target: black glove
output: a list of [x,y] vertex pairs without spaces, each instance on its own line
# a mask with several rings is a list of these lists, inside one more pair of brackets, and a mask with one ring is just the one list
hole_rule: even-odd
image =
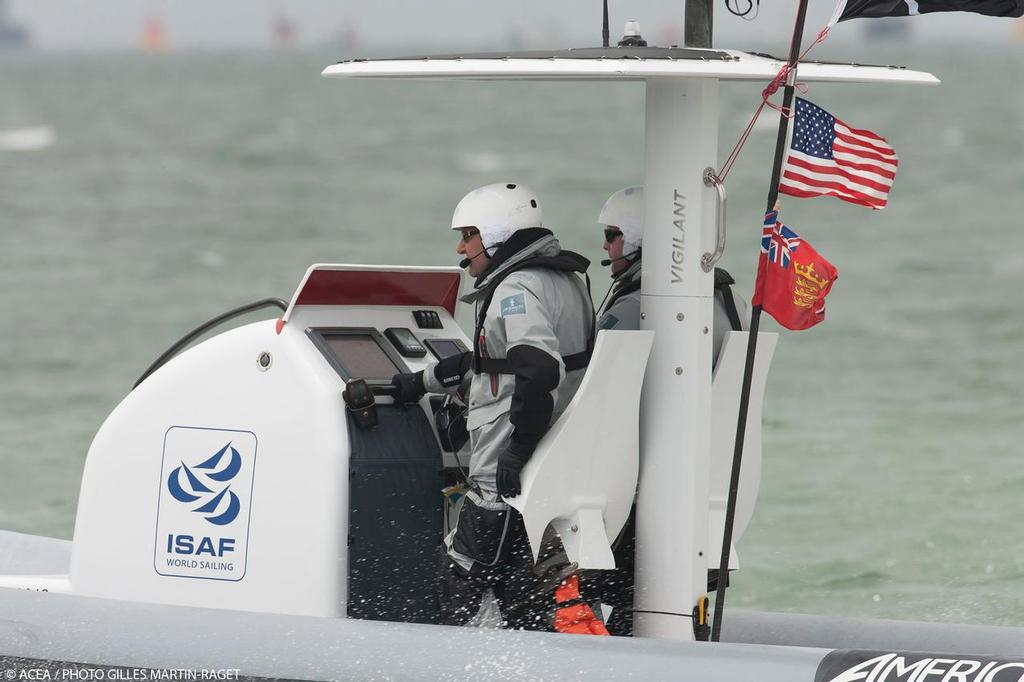
[[405,403],[413,403],[418,402],[426,392],[423,380],[423,371],[413,373],[403,373],[395,374],[392,379],[392,384],[397,390],[396,402]]
[[506,450],[499,456],[497,465],[496,480],[498,493],[503,497],[515,497],[521,493],[520,472],[533,454],[534,447],[524,445],[512,439]]
[[452,355],[440,360],[434,369],[434,376],[439,383],[446,388],[451,388],[458,387],[462,382],[463,378],[470,369],[472,357],[472,353],[467,351],[462,353]]

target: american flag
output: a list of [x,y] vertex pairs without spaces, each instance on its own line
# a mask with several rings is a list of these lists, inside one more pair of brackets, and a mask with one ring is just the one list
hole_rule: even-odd
[[789,265],[791,254],[796,251],[801,241],[797,234],[777,220],[777,211],[772,211],[766,214],[761,243],[761,253],[768,255],[768,259],[785,269]]
[[870,131],[852,128],[819,107],[802,98],[796,98],[796,112],[792,140],[779,185],[779,192],[799,197],[833,196],[848,202],[880,209],[885,207],[898,165],[898,158],[893,148],[881,137]]

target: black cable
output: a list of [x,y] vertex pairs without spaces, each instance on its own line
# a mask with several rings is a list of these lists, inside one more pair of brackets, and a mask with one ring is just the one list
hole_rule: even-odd
[[[629,258],[627,267],[625,268],[617,274],[612,274],[611,276],[612,282],[606,292],[600,304],[595,310],[595,315],[601,314],[602,310],[614,288],[619,282],[619,280],[632,265],[636,262],[639,257],[639,251],[636,251],[637,259],[633,259],[633,254],[625,258]],[[588,280],[588,294],[589,292],[589,278]],[[593,304],[591,296],[591,303]]]
[[[728,11],[734,15],[742,18],[750,14],[749,13],[755,9],[755,3],[759,12],[759,8],[760,0],[725,0],[725,4]],[[747,9],[741,10],[739,8],[741,1],[746,1],[748,5]],[[736,9],[733,9],[732,4],[736,3]]]
[[133,390],[154,372],[176,355],[198,337],[210,330],[235,317],[266,307],[275,306],[286,312],[288,306],[287,302],[279,298],[267,298],[233,309],[218,316],[195,328],[170,347],[151,364],[133,385]]
[[612,290],[617,282],[613,280],[609,286],[599,306],[596,310],[597,313],[600,314],[612,291]]
[[638,613],[642,613],[662,615],[675,616],[689,619],[693,619],[693,614],[683,614],[671,612],[654,610],[636,609],[631,610],[634,614]]
[[[450,419],[446,428],[446,433],[448,441],[452,448],[452,453],[461,476],[464,482],[468,483],[469,480],[467,472],[462,465],[458,453],[461,447],[456,447],[452,438],[451,429],[468,411],[466,407],[463,407],[459,416],[454,419]],[[446,409],[447,405],[454,401],[450,395],[446,397],[446,403],[439,409]]]

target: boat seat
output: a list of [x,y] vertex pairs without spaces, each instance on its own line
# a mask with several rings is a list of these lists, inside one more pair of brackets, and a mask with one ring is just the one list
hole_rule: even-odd
[[[712,386],[711,437],[711,452],[709,490],[709,564],[717,569],[721,549],[734,450],[739,404],[746,356],[748,332],[731,331],[726,335],[713,376]],[[762,409],[767,376],[778,340],[778,333],[760,332],[758,338],[745,434],[740,479],[732,539],[734,543],[741,537],[753,514],[761,478],[762,441],[761,436]],[[739,567],[734,545],[730,552],[730,570]]]
[[639,406],[644,375],[654,336],[654,331],[621,331],[603,330],[598,333],[592,357],[580,386],[573,399],[542,440],[521,474],[523,493],[506,501],[522,514],[535,559],[549,524],[558,532],[570,561],[585,569],[613,569],[615,565],[609,538],[615,538],[626,522],[635,495],[639,468]]

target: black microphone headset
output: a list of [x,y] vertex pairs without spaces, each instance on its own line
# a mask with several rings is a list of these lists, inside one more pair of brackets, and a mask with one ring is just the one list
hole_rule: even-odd
[[600,261],[600,265],[603,267],[606,267],[617,261],[629,259],[633,257],[636,253],[630,253],[632,254],[622,256],[612,259],[605,259]]
[[481,255],[486,255],[486,249],[484,249],[479,252],[473,256],[462,259],[459,263],[460,268],[464,269],[470,266],[473,260]]

